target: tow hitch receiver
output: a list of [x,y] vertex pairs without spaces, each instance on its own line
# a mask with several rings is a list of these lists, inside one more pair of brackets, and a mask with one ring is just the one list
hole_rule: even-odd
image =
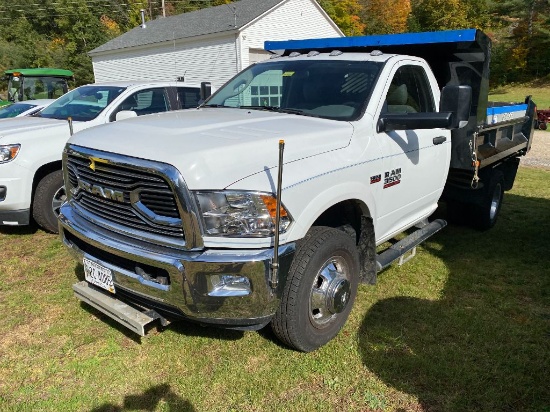
[[73,289],[76,297],[80,300],[90,305],[141,336],[146,336],[145,326],[159,319],[162,326],[167,326],[169,322],[153,310],[145,309],[141,311],[117,299],[113,296],[109,296],[102,292],[98,291],[95,287],[91,286],[85,281],[82,281],[73,285]]

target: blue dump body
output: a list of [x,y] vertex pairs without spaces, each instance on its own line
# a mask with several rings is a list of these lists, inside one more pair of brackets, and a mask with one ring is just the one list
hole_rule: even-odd
[[354,49],[362,47],[384,47],[389,46],[422,45],[444,43],[471,42],[476,40],[476,29],[466,29],[464,30],[457,30],[433,32],[410,33],[349,37],[308,39],[302,40],[274,41],[266,41],[264,45],[265,50],[276,51],[282,50],[293,51],[338,49],[339,50]]

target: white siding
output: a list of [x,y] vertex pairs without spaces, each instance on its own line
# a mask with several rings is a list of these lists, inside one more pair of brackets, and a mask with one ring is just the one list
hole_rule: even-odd
[[262,49],[258,49],[250,48],[249,51],[249,64],[251,64],[266,60],[270,58],[271,54],[271,53]]
[[136,48],[124,49],[92,56],[92,62],[96,82],[132,80],[170,80],[185,75],[185,80],[191,82],[210,81],[214,87],[219,87],[235,74],[253,62],[262,60],[267,57],[262,51],[266,40],[283,40],[322,37],[341,37],[342,33],[322,10],[314,0],[287,0],[243,29],[237,39],[234,33],[216,37],[177,40],[174,44],[169,42]]
[[138,49],[123,50],[113,53],[92,57],[95,80],[98,83],[114,81],[135,80],[174,80],[180,76],[185,76],[186,82],[193,82],[210,81],[214,87],[219,87],[237,72],[235,35],[228,37],[190,42],[179,42]]
[[341,33],[313,0],[289,0],[256,21],[241,32],[241,37],[242,68],[246,67],[251,63],[249,59],[249,49],[263,49],[265,40],[283,40],[330,37],[342,37]]

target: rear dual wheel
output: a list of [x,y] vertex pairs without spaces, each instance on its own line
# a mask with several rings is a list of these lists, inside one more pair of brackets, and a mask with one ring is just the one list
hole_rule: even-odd
[[271,323],[272,329],[279,339],[291,347],[304,352],[310,352],[325,344],[337,335],[345,323],[352,308],[357,291],[360,267],[358,254],[354,239],[341,230],[327,227],[312,227],[304,239],[298,242],[296,253],[287,278],[280,305]]
[[447,219],[451,222],[457,224],[470,226],[478,230],[487,230],[491,228],[495,225],[501,209],[504,192],[505,181],[503,173],[498,170],[494,170],[477,196],[469,203],[467,202],[449,201],[447,205]]
[[496,222],[501,209],[504,192],[504,178],[503,173],[497,170],[493,172],[488,184],[484,187],[481,202],[472,205],[472,220],[475,226],[479,230],[487,230],[493,227]]

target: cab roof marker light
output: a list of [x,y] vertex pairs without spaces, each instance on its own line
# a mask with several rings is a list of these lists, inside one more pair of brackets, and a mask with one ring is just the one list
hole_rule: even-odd
[[320,52],[313,50],[311,51],[307,54],[307,57],[312,57],[316,56],[320,54]]
[[383,52],[379,50],[374,50],[369,54],[372,56],[379,56],[383,55]]
[[342,51],[338,50],[334,50],[328,55],[332,57],[333,57],[342,55],[343,53]]
[[293,52],[291,53],[290,53],[289,57],[296,57],[301,56],[301,53],[297,52]]

